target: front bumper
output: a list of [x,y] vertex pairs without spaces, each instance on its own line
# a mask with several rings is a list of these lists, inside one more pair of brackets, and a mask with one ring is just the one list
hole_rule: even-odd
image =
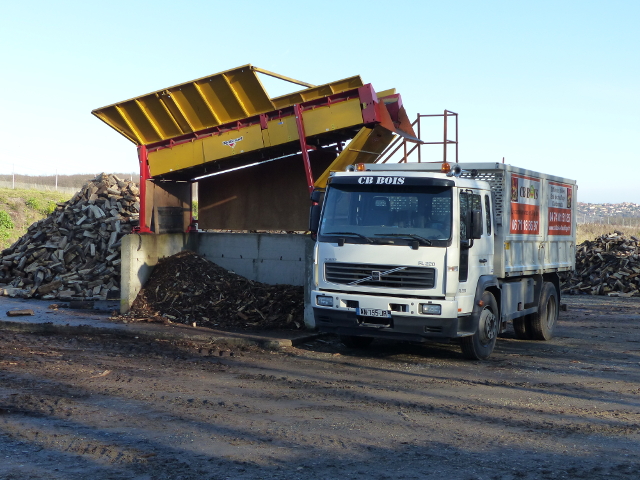
[[[312,297],[315,325],[320,331],[344,335],[366,336],[411,341],[443,340],[457,338],[473,334],[474,330],[469,316],[457,317],[457,301],[431,301],[442,306],[441,315],[424,315],[417,313],[419,303],[426,303],[426,300],[360,295],[340,294],[314,290]],[[359,316],[356,309],[359,306],[391,311],[391,318],[379,318]],[[316,300],[317,295],[333,295],[335,299],[333,308],[318,306]],[[392,311],[400,305],[406,305],[406,311]]]

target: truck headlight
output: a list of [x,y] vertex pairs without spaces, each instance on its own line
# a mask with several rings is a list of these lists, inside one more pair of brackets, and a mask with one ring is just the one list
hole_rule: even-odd
[[441,313],[441,305],[437,304],[420,304],[420,310],[419,308],[420,313],[424,314],[435,315],[440,315]]
[[331,296],[317,296],[316,299],[317,305],[322,306],[333,307],[333,297]]

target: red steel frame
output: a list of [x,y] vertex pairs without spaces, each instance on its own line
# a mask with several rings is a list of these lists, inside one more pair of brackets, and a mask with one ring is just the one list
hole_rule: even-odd
[[300,144],[302,157],[304,165],[306,178],[310,195],[314,189],[314,183],[308,150],[302,115],[302,110],[299,104],[295,104],[294,109]]
[[146,192],[147,180],[151,178],[148,163],[148,151],[146,145],[140,145],[138,148],[138,155],[140,167],[140,201],[139,222],[139,226],[134,230],[139,233],[153,233],[150,228],[146,223]]

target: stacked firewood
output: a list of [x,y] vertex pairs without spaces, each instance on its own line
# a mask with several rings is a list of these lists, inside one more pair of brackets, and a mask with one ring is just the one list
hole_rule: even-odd
[[619,230],[614,233],[600,236],[593,241],[587,241],[577,246],[576,259],[576,268],[572,275],[566,279],[562,287],[562,293],[619,296],[640,296],[640,240],[634,236],[626,237]]
[[121,238],[138,225],[139,213],[139,189],[134,183],[103,173],[87,183],[69,201],[58,204],[54,212],[29,227],[27,233],[9,248],[2,251],[0,259],[0,293],[11,296],[69,300],[74,298],[89,299],[119,298],[120,276],[120,252]]
[[192,252],[184,251],[160,261],[153,271],[146,285],[139,293],[132,306],[131,311],[121,318],[130,320],[171,322],[212,328],[246,330],[285,329],[298,329],[303,327],[304,296],[303,287],[288,285],[270,285],[250,280],[215,264]]

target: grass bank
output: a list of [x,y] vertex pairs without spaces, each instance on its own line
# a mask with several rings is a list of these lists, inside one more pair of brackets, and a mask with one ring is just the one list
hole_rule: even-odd
[[72,194],[50,191],[29,190],[5,188],[0,188],[0,250],[8,247],[25,234],[29,226],[54,211],[56,203],[68,201]]
[[617,230],[626,236],[632,236],[640,237],[640,227],[636,226],[611,225],[607,224],[588,223],[577,225],[577,233],[576,244],[578,245],[587,240],[591,241],[603,235],[612,233]]

